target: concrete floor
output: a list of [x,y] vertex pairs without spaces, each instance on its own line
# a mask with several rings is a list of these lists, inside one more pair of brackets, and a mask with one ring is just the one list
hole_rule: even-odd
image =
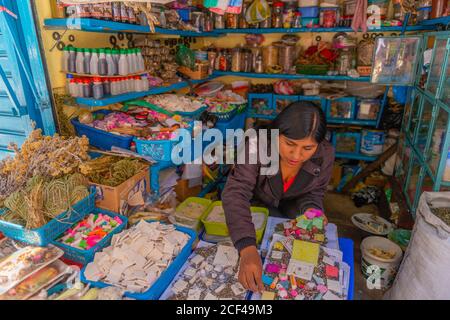
[[366,285],[366,281],[363,276],[361,270],[361,257],[360,244],[363,238],[369,236],[369,234],[361,230],[352,224],[350,217],[356,213],[366,213],[379,214],[377,206],[373,205],[369,205],[358,208],[356,207],[350,197],[351,196],[330,192],[326,194],[324,201],[325,211],[329,222],[337,225],[338,229],[338,236],[352,239],[354,242],[354,270],[355,278],[354,300],[375,300],[382,299],[383,294],[382,290],[368,289]]

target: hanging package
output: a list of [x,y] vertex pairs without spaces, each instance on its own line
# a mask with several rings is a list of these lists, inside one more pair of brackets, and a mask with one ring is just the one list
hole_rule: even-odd
[[427,299],[436,300],[441,299],[445,300],[450,299],[450,278],[448,274],[450,262],[450,225],[440,218],[439,213],[450,210],[450,192],[424,192],[421,196],[417,210],[417,214],[409,245],[405,253],[405,256],[393,285],[390,291],[386,293],[384,299],[401,300],[408,300]]
[[264,0],[255,0],[255,1],[251,3],[247,10],[245,14],[246,21],[250,24],[255,24],[263,21],[270,17],[270,9],[268,3]]
[[180,45],[176,54],[176,61],[180,66],[184,66],[192,70],[195,68],[195,55],[193,51],[185,46],[186,45]]

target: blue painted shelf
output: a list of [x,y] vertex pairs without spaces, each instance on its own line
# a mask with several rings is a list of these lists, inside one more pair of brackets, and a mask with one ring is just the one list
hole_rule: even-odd
[[421,25],[424,26],[435,26],[438,24],[449,25],[450,23],[450,16],[445,16],[447,17],[442,17],[438,18],[425,20],[421,22]]
[[[95,107],[106,106],[111,104],[118,103],[135,99],[143,97],[149,95],[160,94],[168,92],[185,88],[189,86],[188,81],[182,81],[168,86],[154,87],[148,91],[140,92],[135,92],[118,95],[107,97],[103,99],[85,98],[76,98],[76,102],[82,106]],[[214,78],[214,76],[208,78],[200,80],[189,80],[193,84],[201,83],[210,80]]]
[[336,152],[335,157],[338,158],[350,159],[366,161],[373,161],[377,159],[377,157],[375,156],[369,156],[361,154],[352,154],[342,153]]
[[327,123],[330,124],[336,124],[349,125],[368,126],[375,126],[377,125],[377,121],[375,120],[342,120],[331,119],[327,118]]
[[343,81],[343,80],[363,82],[369,82],[371,77],[362,77],[354,78],[347,76],[338,76],[318,75],[288,74],[268,74],[252,73],[240,72],[218,71],[214,71],[214,76],[235,76],[253,78],[279,79],[301,79],[324,80],[338,80]]
[[[217,29],[213,32],[218,33],[222,33],[229,34],[233,33],[238,34],[245,34],[249,33],[254,34],[286,33],[324,32],[332,33],[335,32],[354,32],[352,28],[348,27],[328,28],[305,28],[266,28],[250,29],[252,28],[244,29]],[[383,27],[375,29],[368,29],[368,32],[401,32],[404,28],[401,26],[391,26],[387,27]],[[425,25],[407,26],[406,31],[434,30],[434,25],[430,24],[431,25]]]
[[[131,33],[151,33],[149,26],[144,26],[103,20],[85,18],[79,19],[60,19],[45,19],[44,22],[45,27],[49,29],[70,29],[91,32],[114,33],[118,32]],[[160,34],[184,36],[197,37],[215,37],[220,36],[217,32],[201,32],[166,29],[155,27],[155,34]]]

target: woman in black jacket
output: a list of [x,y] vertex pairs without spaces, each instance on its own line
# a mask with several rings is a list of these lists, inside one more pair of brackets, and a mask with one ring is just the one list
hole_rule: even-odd
[[244,287],[255,292],[262,290],[262,263],[256,247],[256,237],[250,210],[250,206],[256,202],[269,208],[271,215],[289,218],[294,218],[312,209],[323,210],[323,198],[332,173],[334,158],[334,150],[330,143],[325,140],[326,130],[326,119],[322,109],[309,102],[295,102],[284,109],[272,123],[271,129],[279,129],[279,167],[276,173],[272,175],[261,175],[262,166],[259,162],[255,164],[236,164],[229,175],[225,188],[222,194],[222,201],[230,236],[241,257],[239,280]]

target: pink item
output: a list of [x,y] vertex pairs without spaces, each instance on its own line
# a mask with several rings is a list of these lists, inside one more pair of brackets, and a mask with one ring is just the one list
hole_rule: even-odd
[[367,32],[367,13],[368,1],[366,0],[357,0],[356,6],[351,26],[352,29],[356,32],[361,28],[362,32]]
[[295,290],[291,290],[290,293],[291,296],[295,298],[298,294],[299,293]]
[[328,288],[326,286],[322,285],[318,285],[317,288],[318,291],[323,294],[327,292],[328,290]]
[[334,266],[326,265],[326,269],[325,269],[327,277],[336,278],[339,276],[339,270],[338,268]]
[[280,281],[284,281],[288,280],[288,276],[287,275],[283,273],[284,274],[280,274],[279,277]]
[[279,273],[281,269],[282,268],[278,265],[274,264],[268,264],[266,267],[266,272],[271,273]]
[[314,218],[315,218],[316,215],[315,212],[311,211],[306,211],[304,215],[310,220]]
[[301,233],[301,231],[302,230],[299,229],[295,230],[295,235],[298,237],[300,237]]
[[117,223],[122,224],[123,223],[121,219],[119,218],[121,217],[116,217],[118,216],[114,217],[114,219]]

